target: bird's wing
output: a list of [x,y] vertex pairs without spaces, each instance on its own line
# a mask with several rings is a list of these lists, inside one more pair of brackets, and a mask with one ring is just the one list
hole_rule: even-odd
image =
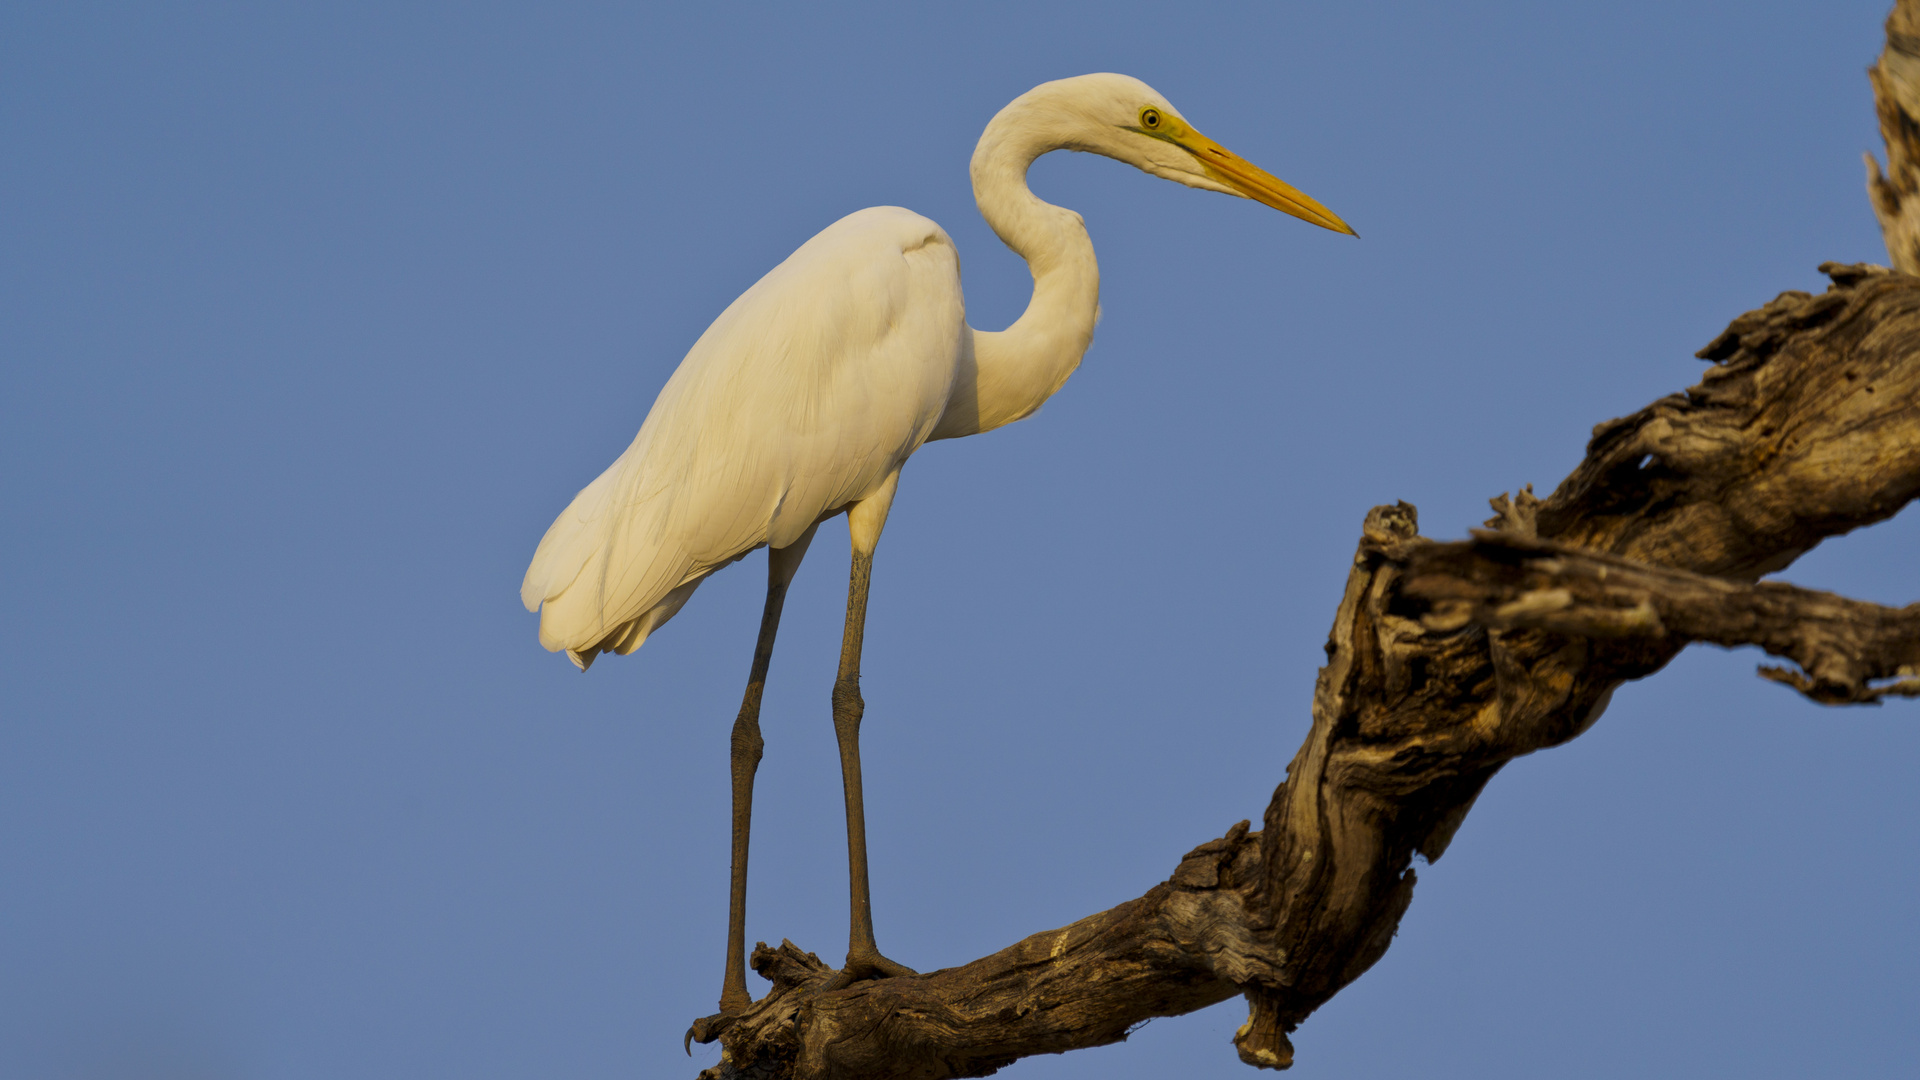
[[948,237],[932,221],[898,207],[861,210],[822,231],[738,298],[701,336],[661,392],[632,445],[598,478],[580,493],[544,536],[523,582],[522,599],[530,611],[543,606],[540,641],[550,650],[607,647],[627,652],[676,609],[702,577],[763,544],[790,545],[821,516],[868,495],[922,443],[945,407],[966,335],[957,257]]

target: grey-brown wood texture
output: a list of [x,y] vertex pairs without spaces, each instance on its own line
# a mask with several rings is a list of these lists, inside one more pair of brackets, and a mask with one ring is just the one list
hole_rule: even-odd
[[1884,173],[1870,153],[1866,158],[1869,197],[1880,223],[1894,269],[1920,274],[1920,0],[1898,0],[1886,23],[1886,43],[1880,59],[1869,69],[1881,131],[1887,148],[1887,166]]

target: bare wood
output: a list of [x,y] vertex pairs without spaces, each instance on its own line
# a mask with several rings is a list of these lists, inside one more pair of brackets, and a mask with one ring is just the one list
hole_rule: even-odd
[[1894,268],[1909,273],[1920,273],[1920,132],[1920,0],[1898,0],[1886,23],[1886,44],[1878,61],[1868,72],[1875,96],[1877,113],[1889,160],[1885,174],[1870,153],[1866,155],[1869,199],[1877,215]]
[[1434,604],[1420,620],[1428,629],[1449,629],[1472,622],[1494,629],[1537,629],[1590,638],[1677,636],[1686,640],[1727,646],[1752,645],[1799,665],[1800,671],[1763,666],[1761,675],[1789,685],[1821,704],[1871,703],[1887,696],[1920,696],[1920,604],[1894,609],[1777,582],[1747,584],[1605,556],[1539,540],[1487,531],[1469,542],[1431,545],[1413,556],[1402,593]]
[[1187,854],[1168,880],[1141,897],[960,967],[822,992],[830,970],[791,944],[755,950],[753,963],[775,989],[721,1033],[725,1057],[705,1078],[981,1077],[1021,1057],[1118,1042],[1134,1024],[1244,995],[1251,1010],[1234,1043],[1246,1063],[1283,1068],[1293,1059],[1287,1032],[1382,956],[1413,894],[1413,855],[1438,860],[1484,784],[1511,758],[1573,739],[1599,718],[1618,683],[1654,673],[1690,641],[1758,645],[1801,666],[1778,677],[1823,702],[1865,701],[1918,688],[1920,605],[1897,610],[1777,584],[1751,585],[1826,538],[1890,517],[1920,493],[1920,279],[1870,267],[1826,265],[1835,286],[1820,296],[1791,292],[1738,319],[1700,355],[1714,362],[1699,385],[1596,428],[1585,459],[1546,501],[1527,492],[1495,500],[1494,531],[1457,545],[1420,539],[1413,507],[1402,504],[1370,511],[1334,623],[1312,705],[1313,726],[1255,832],[1243,824]]

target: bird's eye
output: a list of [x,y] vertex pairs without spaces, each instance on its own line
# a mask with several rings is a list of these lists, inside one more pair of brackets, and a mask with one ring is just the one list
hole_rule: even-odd
[[1157,109],[1149,107],[1143,109],[1140,114],[1140,122],[1143,128],[1150,130],[1158,129],[1163,121],[1161,115]]

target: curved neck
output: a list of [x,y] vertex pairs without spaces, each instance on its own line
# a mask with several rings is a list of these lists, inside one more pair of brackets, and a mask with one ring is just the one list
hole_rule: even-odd
[[1003,332],[971,331],[973,370],[960,372],[947,409],[932,437],[945,438],[987,431],[1030,415],[1068,379],[1091,343],[1099,312],[1099,274],[1093,248],[1080,215],[1037,198],[1026,185],[1029,165],[1045,152],[1072,146],[1069,139],[1050,131],[1045,117],[1025,101],[1016,101],[995,117],[981,137],[970,165],[977,206],[997,235],[1028,263],[1035,286],[1026,312]]

